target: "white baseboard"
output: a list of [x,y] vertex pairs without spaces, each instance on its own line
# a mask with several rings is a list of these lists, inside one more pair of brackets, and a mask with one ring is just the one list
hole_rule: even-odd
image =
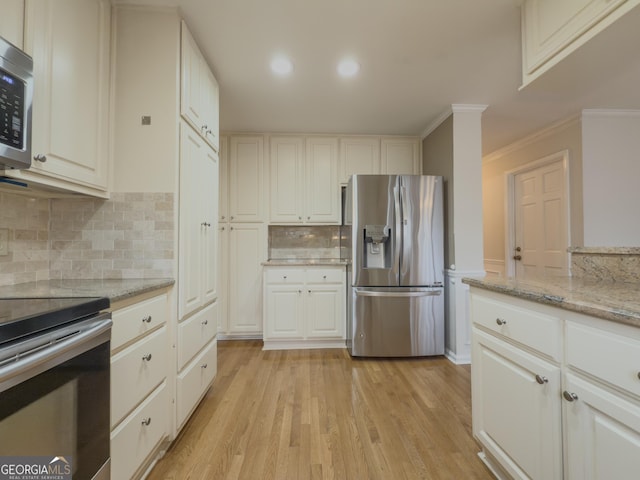
[[470,353],[466,353],[456,354],[449,349],[446,349],[445,353],[445,357],[454,364],[459,365],[471,364],[471,357]]
[[217,333],[217,340],[262,340],[263,338],[262,334],[229,334]]
[[309,349],[321,349],[346,348],[346,343],[344,339],[340,340],[331,339],[329,340],[303,340],[298,339],[294,340],[268,340],[264,341],[263,350],[286,350]]

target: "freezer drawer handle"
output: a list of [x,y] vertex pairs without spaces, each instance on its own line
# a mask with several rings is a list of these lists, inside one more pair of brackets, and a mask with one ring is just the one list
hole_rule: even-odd
[[379,297],[416,297],[437,296],[441,295],[441,290],[426,291],[416,292],[399,292],[377,291],[372,291],[356,290],[356,294],[360,296]]

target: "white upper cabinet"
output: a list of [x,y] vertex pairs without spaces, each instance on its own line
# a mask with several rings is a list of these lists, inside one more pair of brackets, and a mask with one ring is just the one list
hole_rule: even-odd
[[270,138],[270,222],[275,223],[302,223],[304,218],[304,139],[300,137],[275,137]]
[[25,49],[34,59],[34,83],[32,152],[34,159],[31,169],[20,171],[6,171],[8,175],[23,180],[29,184],[37,184],[64,190],[104,197],[108,196],[109,143],[110,17],[111,3],[107,0],[27,0],[25,7]]
[[420,146],[419,139],[415,138],[400,138],[389,137],[381,139],[381,173],[386,174],[421,174],[420,161]]
[[296,224],[305,223],[316,224],[339,223],[339,195],[337,175],[337,139],[329,137],[288,137],[272,136],[270,142],[270,222],[275,223]]
[[380,162],[380,139],[377,137],[347,137],[340,139],[340,183],[344,184],[348,183],[349,178],[354,174],[377,174],[381,173]]
[[640,3],[638,0],[526,0],[522,10],[523,85],[527,84],[552,67]]
[[340,213],[340,193],[338,179],[338,144],[337,139],[328,137],[309,137],[306,141],[306,158],[305,165],[306,169],[305,184],[306,199],[305,204],[305,220],[309,223],[338,224],[341,222]]
[[24,0],[2,0],[2,15],[0,15],[0,35],[8,41],[21,49],[23,46],[24,8]]
[[263,186],[264,178],[264,138],[259,135],[230,136],[229,161],[229,221],[234,222],[264,222],[264,190]]
[[219,161],[219,222],[227,222],[229,215],[228,201],[229,163],[229,138],[226,136],[221,136],[220,140]]
[[181,64],[181,115],[217,152],[219,147],[219,90],[217,82],[185,23],[182,21]]

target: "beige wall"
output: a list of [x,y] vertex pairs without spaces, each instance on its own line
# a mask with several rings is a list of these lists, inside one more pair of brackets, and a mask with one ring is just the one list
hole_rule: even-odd
[[445,232],[446,236],[445,249],[445,267],[448,268],[448,266],[455,262],[454,240],[453,233],[453,222],[454,218],[453,211],[453,169],[454,165],[453,158],[453,113],[424,139],[422,145],[423,158],[422,169],[424,175],[439,175],[444,177]]
[[582,143],[581,122],[579,118],[574,118],[548,128],[543,131],[519,141],[484,158],[482,172],[483,195],[484,239],[484,252],[485,262],[505,262],[505,185],[505,173],[552,154],[565,150],[569,151],[570,215],[570,246],[583,246],[582,170]]

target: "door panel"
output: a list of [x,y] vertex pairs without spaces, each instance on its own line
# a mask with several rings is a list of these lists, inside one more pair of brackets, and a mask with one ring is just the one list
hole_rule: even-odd
[[443,283],[444,255],[443,199],[442,178],[434,176],[401,176],[400,181],[400,189],[401,207],[403,212],[402,223],[402,247],[400,269],[400,286],[429,286]]
[[521,258],[514,258],[516,276],[531,274],[564,275],[568,273],[568,259],[566,250],[569,245],[566,184],[564,162],[560,159],[543,166],[514,175],[514,214],[515,250],[512,256]]
[[390,357],[440,355],[444,353],[444,301],[442,289],[368,288],[353,288],[353,313],[351,338],[353,339],[351,355],[356,356],[379,356]]

